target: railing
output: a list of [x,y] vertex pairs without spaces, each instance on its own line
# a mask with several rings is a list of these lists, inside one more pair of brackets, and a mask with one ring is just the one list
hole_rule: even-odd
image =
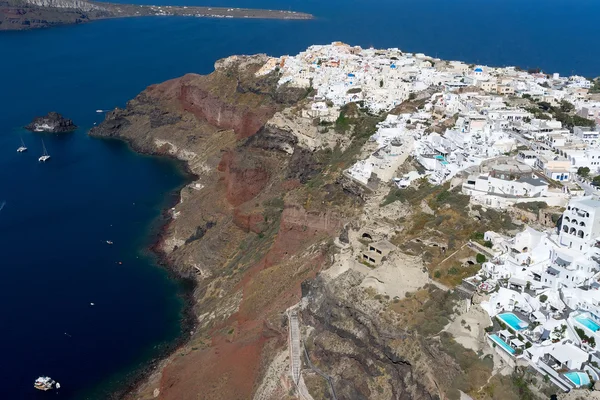
[[330,393],[331,396],[333,400],[337,400],[332,378],[317,367],[311,361],[305,346],[303,345],[304,354],[307,362],[308,367],[310,368],[328,382],[328,386]]

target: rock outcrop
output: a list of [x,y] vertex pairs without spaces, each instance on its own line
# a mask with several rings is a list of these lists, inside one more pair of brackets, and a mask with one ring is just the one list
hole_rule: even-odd
[[[330,153],[314,151],[302,147],[294,134],[273,124],[267,124],[275,114],[303,102],[307,91],[277,86],[277,72],[258,77],[254,73],[266,62],[266,56],[230,57],[216,63],[214,72],[206,76],[191,74],[149,87],[123,108],[107,113],[106,120],[90,131],[91,136],[121,138],[139,152],[172,156],[183,161],[196,180],[182,189],[180,202],[168,212],[172,217],[157,247],[166,262],[181,275],[195,280],[193,311],[198,321],[188,343],[180,348],[125,399],[151,398],[158,392],[161,399],[174,400],[202,397],[215,400],[252,398],[273,359],[281,360],[287,344],[285,310],[301,301],[304,281],[304,302],[308,302],[301,321],[313,330],[308,348],[311,358],[326,365],[339,399],[431,399],[429,388],[421,385],[410,363],[385,342],[399,335],[376,319],[382,305],[376,302],[363,302],[356,282],[361,282],[351,271],[331,287],[316,275],[330,266],[335,238],[349,236],[344,227],[360,213],[364,192],[339,178],[338,160],[334,167],[327,164]],[[285,399],[291,387],[289,380],[260,399]]]
[[20,0],[24,3],[32,6],[53,8],[74,9],[82,11],[102,10],[103,8],[98,5],[91,3],[87,1],[77,0]]
[[0,30],[19,30],[49,27],[68,24],[78,24],[100,19],[124,17],[155,16],[159,15],[207,17],[252,18],[287,19],[303,20],[313,18],[310,14],[276,10],[229,8],[190,6],[168,6],[164,7],[147,5],[96,2],[81,0],[0,0]]
[[54,112],[50,112],[45,116],[35,117],[30,124],[29,124],[24,127],[28,130],[37,132],[62,133],[74,131],[77,127],[72,120],[65,118],[58,113]]
[[366,301],[360,284],[364,278],[360,273],[350,270],[330,283],[318,278],[303,285],[306,308],[302,313],[303,323],[314,328],[309,338],[310,355],[320,364],[327,366],[338,399],[365,399],[380,400],[397,399],[430,400],[435,399],[426,387],[421,384],[409,361],[395,351],[390,345],[391,341],[404,339],[406,334],[396,329],[390,329],[377,317],[384,307],[376,300]]

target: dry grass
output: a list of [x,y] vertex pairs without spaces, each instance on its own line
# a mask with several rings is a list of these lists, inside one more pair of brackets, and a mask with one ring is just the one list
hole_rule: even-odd
[[[467,257],[469,253],[459,254],[455,257],[440,264],[444,259],[467,243],[475,232],[484,232],[488,230],[503,232],[516,229],[509,214],[500,212],[490,209],[484,211],[481,207],[469,205],[469,197],[460,193],[457,188],[449,191],[449,184],[434,186],[423,180],[417,183],[417,187],[403,190],[392,189],[384,201],[382,207],[392,202],[399,201],[406,205],[412,212],[411,216],[405,218],[401,223],[406,228],[390,240],[403,251],[409,254],[421,256],[429,269],[432,278],[452,287],[460,283],[462,279],[471,275],[479,270],[478,266],[464,267],[456,264],[457,259]],[[424,201],[434,211],[433,215],[422,210],[421,205]],[[469,213],[474,210],[480,214],[480,218],[474,218]]]

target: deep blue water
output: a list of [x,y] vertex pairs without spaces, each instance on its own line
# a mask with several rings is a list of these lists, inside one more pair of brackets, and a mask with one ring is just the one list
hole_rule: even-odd
[[[49,393],[34,393],[31,384],[39,374],[50,374],[64,386],[55,399],[105,398],[104,390],[122,381],[127,372],[159,353],[160,348],[180,335],[180,288],[146,251],[161,210],[172,201],[172,192],[185,180],[174,164],[166,160],[135,155],[119,142],[90,139],[85,132],[103,117],[94,110],[121,106],[148,85],[191,72],[208,73],[216,59],[232,54],[294,54],[312,44],[339,40],[364,46],[391,47],[475,63],[540,67],[548,72],[577,73],[588,76],[600,75],[599,31],[596,26],[600,3],[593,0],[454,0],[213,0],[168,0],[172,4],[281,8],[312,12],[319,18],[309,22],[170,18],[121,19],[40,31],[0,33],[0,203],[7,202],[0,212],[0,332],[2,399],[42,398]],[[19,129],[34,116],[53,110],[60,112],[80,125],[79,131],[62,136],[34,134]],[[52,157],[48,164],[38,164],[42,136]],[[30,152],[17,155],[21,134]],[[109,247],[104,240],[116,243]]]

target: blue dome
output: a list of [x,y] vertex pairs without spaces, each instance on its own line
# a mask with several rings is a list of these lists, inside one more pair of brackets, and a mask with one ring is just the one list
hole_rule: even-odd
[[478,67],[473,71],[478,72],[483,72],[482,68]]

